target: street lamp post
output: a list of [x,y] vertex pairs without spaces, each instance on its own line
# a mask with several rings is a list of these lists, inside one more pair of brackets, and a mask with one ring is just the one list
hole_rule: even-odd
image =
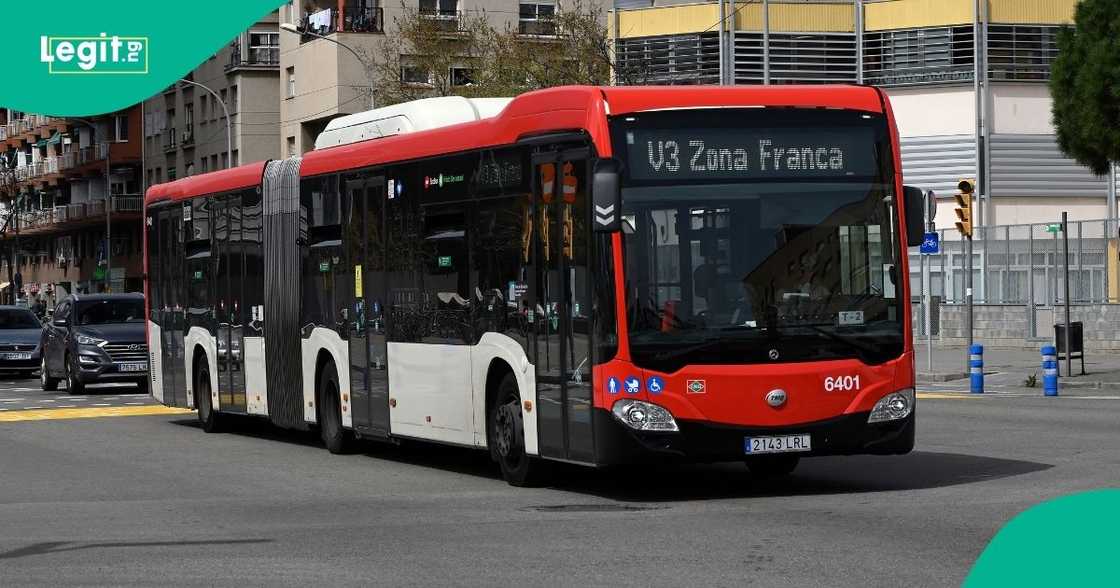
[[227,141],[227,167],[234,167],[232,155],[232,144],[231,121],[227,107],[224,101],[212,89],[205,85],[197,82],[181,78],[181,82],[197,86],[208,92],[221,106],[226,119]]
[[295,24],[289,23],[280,23],[279,28],[284,31],[296,34],[305,34],[331,42],[349,51],[370,74],[369,86],[370,92],[370,108],[375,107],[375,83],[372,75],[373,67],[358,52],[348,45],[327,36],[321,35],[309,30],[301,30]]

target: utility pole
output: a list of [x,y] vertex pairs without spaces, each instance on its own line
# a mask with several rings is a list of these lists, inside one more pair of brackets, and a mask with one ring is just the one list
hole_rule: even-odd
[[1064,276],[1064,294],[1065,318],[1064,341],[1066,364],[1066,371],[1067,377],[1072,376],[1071,332],[1072,328],[1071,319],[1069,263],[1068,220],[1068,213],[1063,210],[1061,220],[1061,227],[1063,238]]

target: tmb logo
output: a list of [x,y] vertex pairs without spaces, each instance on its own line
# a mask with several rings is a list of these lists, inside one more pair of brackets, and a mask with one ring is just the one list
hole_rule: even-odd
[[96,37],[82,36],[40,36],[40,61],[48,64],[48,72],[52,74],[143,74],[148,73],[148,37],[134,37],[108,36],[105,32]]

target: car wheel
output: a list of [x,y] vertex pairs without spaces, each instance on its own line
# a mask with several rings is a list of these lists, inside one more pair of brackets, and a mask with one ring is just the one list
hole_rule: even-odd
[[788,475],[792,473],[799,463],[801,457],[793,455],[764,455],[750,458],[746,462],[747,467],[752,474],[758,477],[779,477]]
[[534,486],[542,484],[547,476],[547,464],[538,458],[527,455],[524,444],[524,432],[521,402],[517,384],[512,374],[507,374],[499,385],[497,399],[490,408],[490,439],[492,454],[496,456],[503,478],[512,486]]
[[208,368],[204,359],[197,371],[196,384],[194,388],[198,419],[203,430],[208,433],[222,432],[223,420],[219,412],[213,409],[212,403],[210,377]]
[[343,454],[351,452],[354,440],[352,433],[343,428],[341,421],[341,414],[339,398],[340,394],[337,372],[334,363],[330,362],[323,369],[320,375],[318,390],[318,419],[321,438],[327,449],[333,454]]
[[42,390],[47,391],[53,391],[57,390],[59,379],[51,377],[48,370],[45,358],[41,359],[40,377]]
[[82,394],[85,390],[85,386],[78,377],[79,369],[75,363],[73,357],[68,354],[65,362],[67,381],[67,386],[69,394]]

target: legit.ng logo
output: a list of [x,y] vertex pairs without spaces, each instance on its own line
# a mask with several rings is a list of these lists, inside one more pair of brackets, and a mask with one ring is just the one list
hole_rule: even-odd
[[109,35],[101,32],[99,36],[40,36],[40,61],[47,64],[49,74],[148,74],[149,50],[149,37]]

